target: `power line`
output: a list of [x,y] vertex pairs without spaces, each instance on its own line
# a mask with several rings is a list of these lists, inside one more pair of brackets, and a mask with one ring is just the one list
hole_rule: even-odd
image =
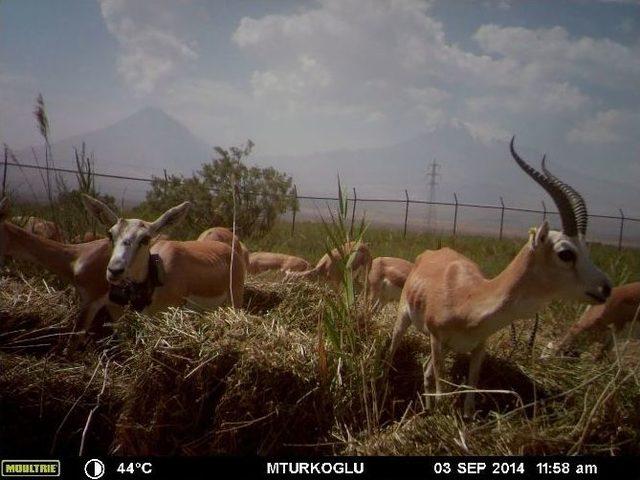
[[427,185],[428,187],[428,201],[429,205],[427,215],[427,230],[432,231],[437,227],[437,212],[435,208],[436,196],[436,188],[438,184],[438,178],[442,176],[439,172],[441,165],[437,163],[434,158],[427,171],[426,174],[428,181]]

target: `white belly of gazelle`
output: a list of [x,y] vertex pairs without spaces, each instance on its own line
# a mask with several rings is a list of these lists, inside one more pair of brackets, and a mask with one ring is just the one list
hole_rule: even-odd
[[221,306],[228,302],[228,294],[222,294],[222,295],[211,297],[194,296],[190,296],[186,298],[186,305],[193,308],[204,310],[210,310]]

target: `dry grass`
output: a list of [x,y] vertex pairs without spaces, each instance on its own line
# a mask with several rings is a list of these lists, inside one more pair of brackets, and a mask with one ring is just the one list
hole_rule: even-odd
[[[532,352],[527,347],[531,321],[517,321],[518,345],[514,350],[507,329],[492,338],[481,378],[477,417],[472,422],[460,419],[462,386],[448,385],[448,395],[431,411],[424,411],[421,395],[422,366],[429,352],[427,339],[411,329],[402,341],[387,384],[381,373],[395,315],[393,304],[370,316],[359,302],[356,308],[358,344],[348,351],[336,352],[318,328],[336,294],[315,284],[284,284],[275,276],[259,276],[248,281],[245,311],[222,309],[205,314],[178,308],[151,318],[130,314],[82,352],[67,358],[61,351],[77,310],[71,289],[57,289],[39,277],[23,277],[13,268],[0,276],[0,408],[4,415],[0,430],[0,444],[5,453],[77,454],[86,427],[85,453],[141,455],[274,454],[333,454],[418,455],[443,454],[560,454],[565,453],[640,454],[640,390],[637,349],[621,347],[622,354],[596,363],[590,349],[580,357],[539,360],[543,345],[554,338],[582,311],[580,306],[555,304],[542,313],[540,327]],[[468,367],[465,355],[447,358],[445,380],[463,385]],[[89,426],[87,420],[104,385],[104,392]]]

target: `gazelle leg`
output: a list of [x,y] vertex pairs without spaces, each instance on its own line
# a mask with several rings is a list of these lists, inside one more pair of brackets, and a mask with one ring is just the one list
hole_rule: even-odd
[[432,333],[430,337],[431,349],[431,358],[429,367],[433,370],[429,373],[434,376],[435,392],[436,394],[435,399],[437,402],[441,393],[441,383],[440,378],[442,362],[442,345],[440,341]]
[[387,365],[387,369],[390,368],[396,351],[403,336],[411,322],[411,318],[409,310],[407,306],[402,304],[399,306],[397,318],[393,330],[391,345],[389,351]]
[[368,282],[367,286],[368,288],[367,296],[370,308],[372,312],[377,312],[381,307],[381,296],[380,287],[377,282]]
[[105,305],[106,300],[98,299],[82,306],[74,327],[74,333],[76,334],[71,336],[67,345],[65,353],[68,354],[74,352],[80,344],[86,343],[89,331],[93,325],[94,319],[101,307]]
[[[472,389],[477,389],[480,371],[485,352],[485,346],[483,342],[475,348],[471,353],[469,368],[469,374],[467,382]],[[472,417],[475,410],[475,392],[467,392],[464,403],[464,417]]]
[[[430,393],[431,389],[430,381],[433,376],[433,364],[431,356],[425,366],[424,372],[424,376],[423,380],[424,388],[425,393]],[[426,395],[426,405],[427,409],[431,409],[433,404],[432,399],[430,395]]]

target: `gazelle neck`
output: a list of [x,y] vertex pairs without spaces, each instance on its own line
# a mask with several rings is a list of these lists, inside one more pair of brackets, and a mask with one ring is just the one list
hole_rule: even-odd
[[73,279],[73,264],[77,257],[78,249],[75,245],[71,245],[65,244],[51,240],[32,234],[17,226],[7,222],[1,222],[0,227],[3,231],[4,241],[6,242],[4,248],[4,254],[19,259],[35,262],[55,274],[69,280]]
[[480,284],[469,299],[473,316],[491,333],[496,331],[508,325],[515,320],[521,318],[529,318],[550,302],[553,297],[553,290],[549,287],[549,283],[536,263],[534,254],[528,241],[508,266],[497,276]]
[[148,281],[149,273],[149,267],[151,259],[151,253],[149,247],[146,250],[138,252],[135,259],[130,268],[130,277],[129,275],[130,280],[136,283],[144,283]]

